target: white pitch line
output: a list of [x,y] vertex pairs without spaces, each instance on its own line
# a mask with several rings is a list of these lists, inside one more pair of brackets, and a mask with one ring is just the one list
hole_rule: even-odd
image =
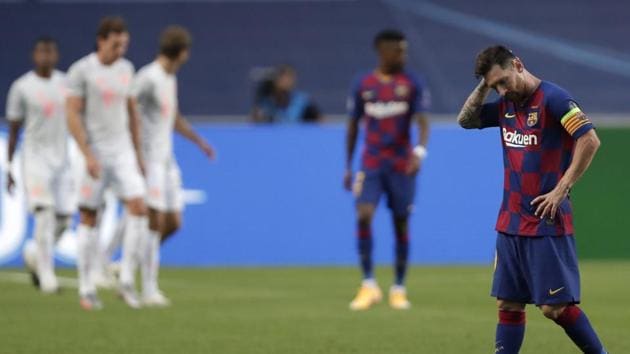
[[[30,274],[26,273],[18,272],[10,272],[0,271],[0,281],[11,282],[23,284],[31,284],[31,278]],[[78,288],[78,283],[77,279],[67,277],[57,276],[58,282],[60,286],[67,288]]]

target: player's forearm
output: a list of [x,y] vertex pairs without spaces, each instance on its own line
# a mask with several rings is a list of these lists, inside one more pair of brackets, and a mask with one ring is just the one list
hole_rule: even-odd
[[355,149],[358,132],[358,123],[352,119],[348,124],[347,132],[346,137],[346,169],[350,169],[352,165],[352,162]]
[[428,145],[429,135],[430,126],[428,118],[426,114],[419,114],[417,119],[418,123],[419,131],[419,140],[418,145],[424,146],[425,147]]
[[128,101],[127,107],[129,119],[129,128],[131,135],[132,142],[138,159],[142,161],[141,136],[141,121],[136,109],[135,100],[130,98]]
[[87,140],[87,136],[82,122],[80,110],[81,111],[80,104],[70,99],[67,104],[67,115],[68,129],[70,133],[76,142],[83,156],[87,158],[92,153],[88,145]]
[[11,163],[15,152],[17,148],[18,139],[20,130],[22,125],[21,121],[11,121],[9,127],[9,136],[7,150],[7,162]]
[[561,179],[556,187],[565,192],[568,192],[573,186],[582,176],[586,171],[590,165],[600,145],[600,141],[593,129],[577,140],[575,147],[572,161],[569,167]]
[[199,145],[205,141],[202,137],[197,134],[190,124],[179,112],[176,118],[174,127],[176,131],[190,141],[197,145]]
[[457,119],[460,126],[466,129],[480,128],[481,126],[480,114],[482,106],[489,92],[489,88],[485,85],[485,81],[482,79],[467,99],[459,113]]

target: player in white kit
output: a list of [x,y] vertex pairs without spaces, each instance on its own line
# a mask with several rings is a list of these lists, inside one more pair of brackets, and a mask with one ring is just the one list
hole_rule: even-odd
[[150,306],[167,306],[170,302],[158,288],[159,249],[161,242],[174,233],[179,227],[181,222],[182,196],[180,171],[173,152],[172,134],[175,130],[194,143],[210,158],[214,158],[214,150],[202,137],[197,134],[179,112],[177,92],[177,82],[176,73],[189,57],[191,38],[187,30],[178,26],[170,26],[164,30],[160,38],[160,49],[156,59],[139,70],[132,86],[132,93],[137,100],[142,123],[142,149],[145,160],[147,192],[146,202],[149,209],[149,241],[145,250],[147,256],[142,266],[143,280],[143,304]]
[[112,187],[123,202],[129,214],[123,242],[123,254],[121,263],[120,294],[127,304],[134,309],[141,306],[134,287],[134,274],[140,258],[146,232],[145,186],[139,163],[142,159],[139,147],[138,122],[134,100],[129,94],[134,72],[133,65],[122,57],[124,53],[124,39],[128,32],[124,20],[118,17],[106,17],[101,21],[97,33],[97,50],[74,63],[68,71],[69,95],[67,103],[68,126],[85,159],[87,172],[81,184],[80,199],[80,224],[77,231],[80,306],[87,310],[101,309],[102,305],[97,295],[94,281],[95,265],[94,260],[98,255],[97,211],[103,204],[103,194],[106,188]]
[[[54,243],[70,225],[72,216],[76,210],[76,184],[70,171],[70,164],[68,150],[68,133],[65,115],[65,104],[67,89],[65,74],[55,69],[59,56],[56,42],[50,37],[41,37],[35,42],[33,53],[34,69],[21,76],[12,84],[8,96],[6,108],[6,116],[9,122],[8,160],[10,165],[14,155],[20,130],[24,125],[23,156],[23,175],[29,208],[34,217],[35,261],[33,272],[42,292],[49,293],[58,291],[58,283],[54,271]],[[10,167],[7,178],[7,189],[12,194],[15,184]]]

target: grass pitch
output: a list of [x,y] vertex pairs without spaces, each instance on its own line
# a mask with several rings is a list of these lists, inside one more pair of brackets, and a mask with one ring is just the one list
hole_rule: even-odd
[[[0,353],[169,353],[242,353],[246,354],[357,353],[492,353],[497,311],[489,295],[492,267],[415,267],[410,270],[408,289],[413,308],[403,312],[391,310],[385,302],[366,312],[353,313],[347,307],[358,284],[358,271],[353,268],[166,269],[161,272],[162,287],[175,304],[169,309],[130,310],[110,291],[100,291],[106,309],[90,314],[80,310],[75,289],[66,289],[61,295],[43,296],[27,284],[16,282],[14,273],[19,270],[0,269]],[[630,353],[630,262],[582,262],[583,307],[611,353]],[[579,353],[561,329],[541,315],[535,307],[528,308],[528,324],[522,353]],[[381,286],[386,290],[392,278],[390,268],[381,267],[377,273]],[[60,271],[62,276],[74,277],[73,271]]]

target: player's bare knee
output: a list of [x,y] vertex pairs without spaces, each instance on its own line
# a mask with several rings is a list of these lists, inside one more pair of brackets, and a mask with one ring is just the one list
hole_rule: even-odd
[[373,206],[369,204],[361,204],[357,206],[357,215],[358,221],[360,224],[367,225],[371,224],[373,218],[374,212],[374,206]]
[[545,317],[549,319],[554,320],[558,319],[566,307],[568,305],[564,304],[559,304],[561,305],[542,305],[539,307],[542,313]]
[[523,311],[525,308],[525,304],[501,299],[497,299],[497,307],[499,310],[508,311]]
[[149,207],[148,210],[149,228],[152,230],[156,231],[160,231],[163,229],[164,225],[164,218],[162,214],[162,213],[155,209]]
[[163,229],[163,233],[164,237],[167,237],[175,233],[181,226],[181,217],[179,212],[169,212],[165,214],[165,220]]
[[80,208],[80,221],[81,223],[90,227],[95,227],[97,223],[97,211],[95,210],[84,208]]
[[147,209],[145,204],[142,198],[135,198],[128,200],[126,203],[126,207],[130,215],[139,216],[147,216]]

